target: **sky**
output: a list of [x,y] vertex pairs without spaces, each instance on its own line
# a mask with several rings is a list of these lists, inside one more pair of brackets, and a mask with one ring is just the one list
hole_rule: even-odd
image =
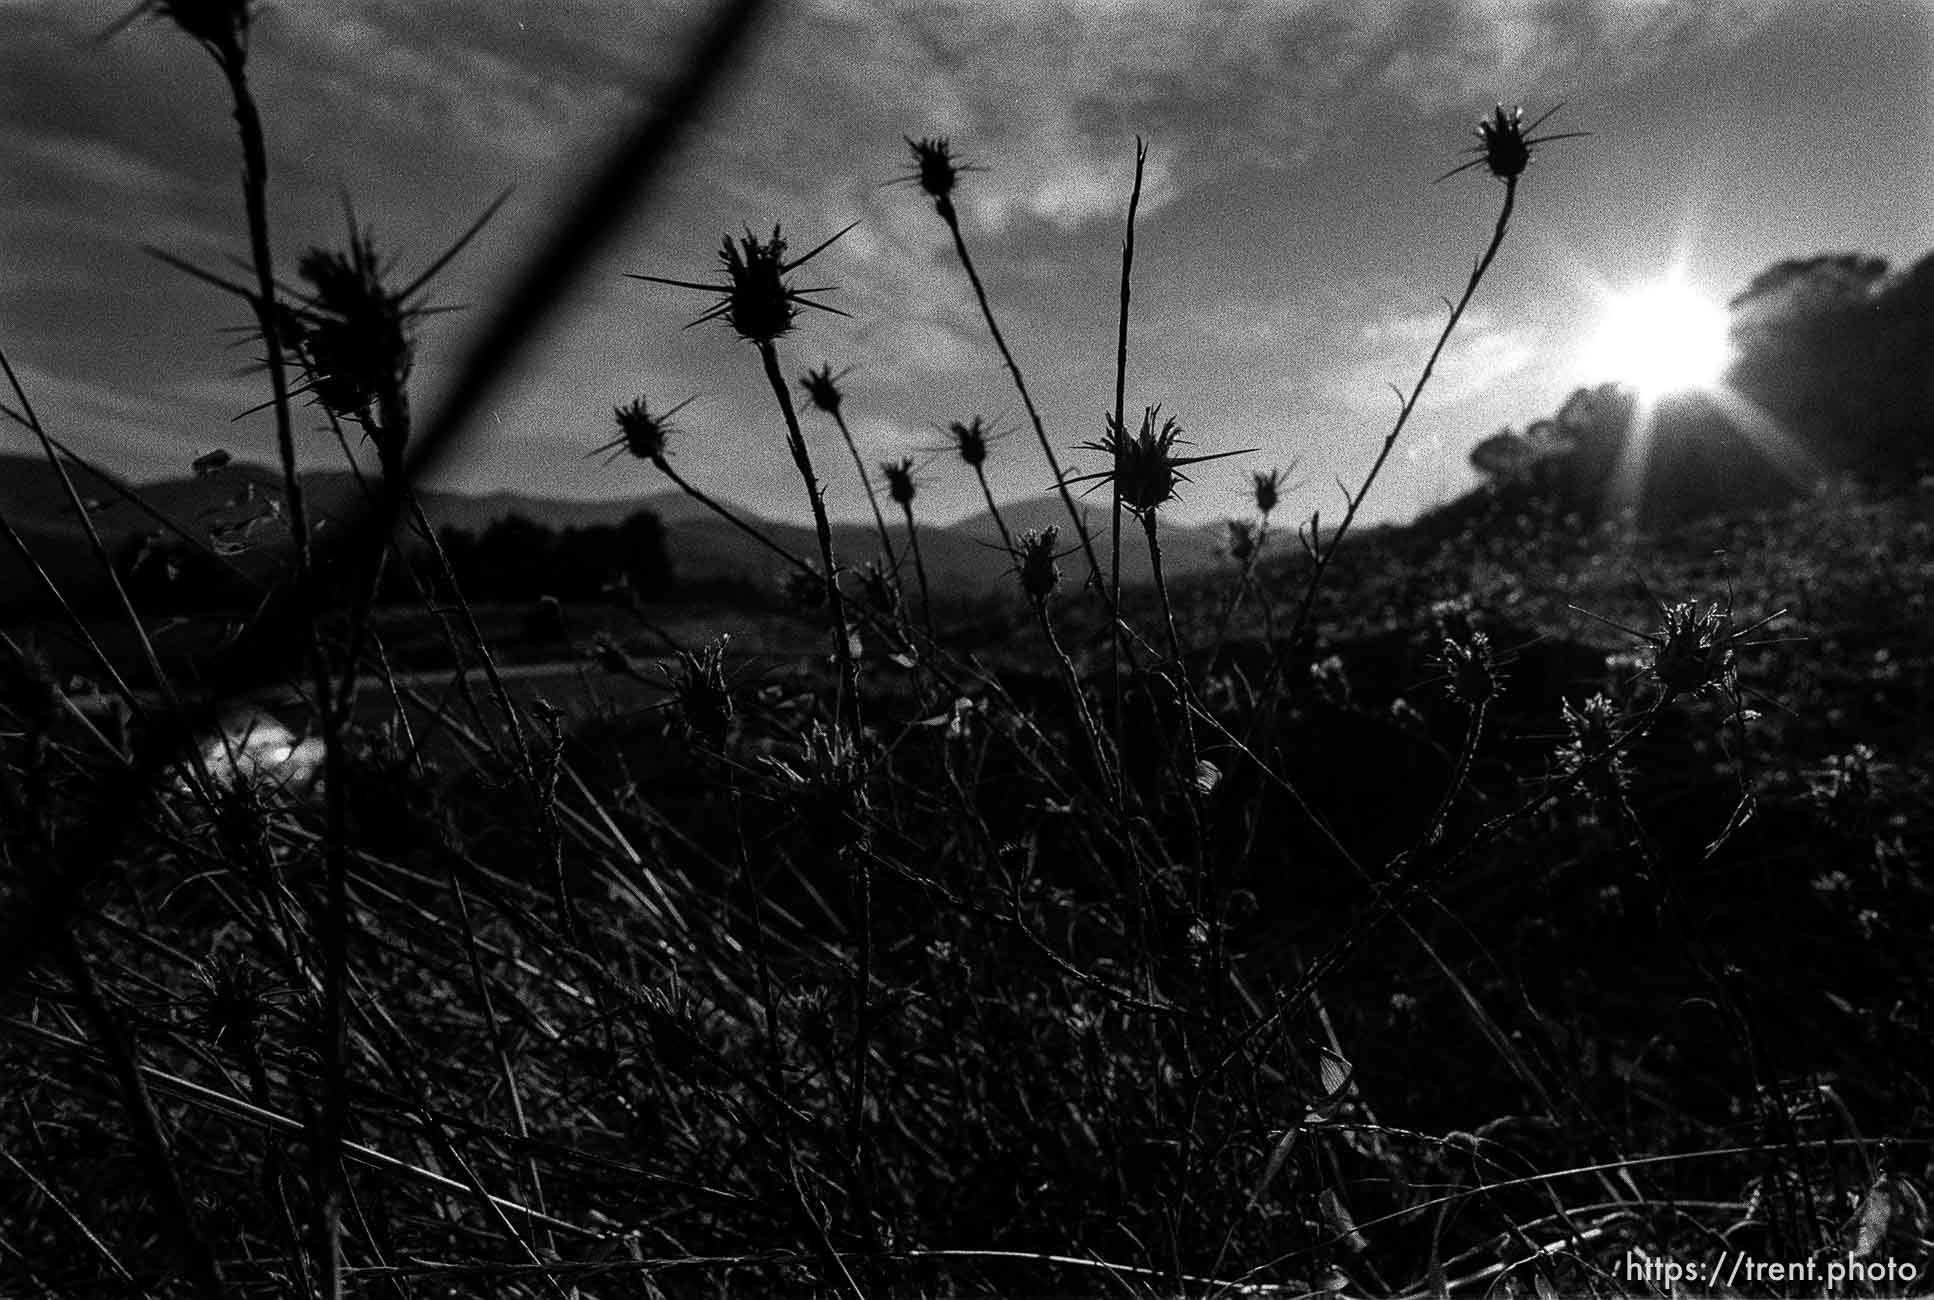
[[[1612,295],[1681,267],[1689,285],[1723,299],[1778,259],[1857,249],[1905,266],[1934,248],[1934,0],[980,0],[976,3],[790,0],[772,13],[664,183],[503,383],[438,485],[575,497],[638,497],[666,486],[648,465],[587,454],[612,434],[611,408],[643,394],[657,409],[686,399],[672,455],[690,480],[774,518],[804,519],[807,507],[755,349],[717,322],[686,328],[710,300],[625,274],[713,280],[721,235],[782,225],[795,252],[859,223],[798,274],[849,317],[807,311],[779,346],[786,373],[846,366],[846,411],[867,461],[915,456],[922,517],[951,521],[979,507],[978,485],[941,447],[947,422],[978,415],[1012,434],[993,448],[988,475],[1002,500],[1045,495],[1053,481],[931,202],[893,180],[911,166],[904,136],[944,136],[971,163],[957,196],[965,236],[1063,464],[1086,470],[1113,399],[1117,282],[1136,135],[1150,147],[1138,225],[1127,397],[1131,415],[1158,403],[1202,452],[1256,450],[1199,468],[1177,511],[1195,522],[1242,512],[1249,471],[1294,464],[1289,511],[1338,513],[1338,482],[1360,482],[1428,352],[1490,231],[1504,188],[1479,168],[1445,180],[1493,103],[1560,110],[1544,130],[1590,132],[1537,151],[1501,252],[1365,510],[1367,520],[1403,520],[1468,488],[1473,444],[1550,412],[1595,374],[1586,344]],[[240,303],[161,264],[151,247],[221,270],[245,253],[235,130],[218,70],[188,37],[151,18],[100,41],[130,0],[0,0],[0,343],[55,436],[135,480],[180,475],[202,451],[271,460],[272,419],[243,413],[267,396]],[[466,340],[611,132],[674,75],[704,4],[584,0],[274,0],[259,5],[249,67],[268,131],[275,250],[286,270],[308,246],[342,247],[345,199],[407,281],[507,188],[504,209],[434,283],[433,300],[464,309],[423,322],[412,392],[431,410]],[[867,515],[849,460],[830,425],[803,413],[834,516]],[[340,463],[341,452],[309,409],[298,417],[305,466]]]

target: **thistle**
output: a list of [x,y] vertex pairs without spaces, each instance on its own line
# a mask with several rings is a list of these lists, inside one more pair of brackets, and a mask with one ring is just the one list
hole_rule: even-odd
[[653,414],[646,398],[642,396],[625,405],[615,408],[613,413],[619,432],[615,438],[593,449],[592,454],[607,453],[606,464],[623,454],[658,465],[662,464],[666,454],[668,436],[675,431],[670,418],[696,399],[688,398],[664,411]]
[[981,418],[977,416],[966,422],[951,421],[947,430],[952,440],[952,445],[964,463],[971,467],[978,469],[983,466],[987,458],[989,435]]
[[1521,175],[1533,157],[1532,147],[1555,141],[1586,136],[1589,132],[1571,132],[1538,137],[1531,134],[1564,105],[1555,106],[1528,125],[1523,124],[1523,107],[1515,107],[1507,112],[1499,102],[1490,118],[1481,119],[1476,129],[1479,143],[1468,151],[1478,155],[1436,179],[1440,182],[1468,169],[1483,165],[1498,179],[1513,182]]
[[703,740],[714,748],[722,747],[735,713],[735,705],[724,672],[724,655],[729,638],[722,636],[697,652],[678,650],[676,667],[666,672],[666,684],[672,694],[675,711],[688,735]]
[[844,370],[834,375],[831,365],[827,363],[817,370],[809,372],[798,381],[814,407],[836,419],[840,416],[843,396],[837,381],[849,372]]
[[912,171],[887,183],[890,184],[912,184],[935,200],[936,206],[944,206],[943,211],[951,211],[951,195],[962,172],[986,170],[981,167],[961,162],[953,154],[948,140],[944,137],[927,137],[916,140],[911,137],[902,137],[913,153],[914,166]]
[[1110,469],[1070,478],[1069,483],[1088,482],[1097,487],[1104,483],[1116,483],[1122,504],[1143,517],[1176,498],[1180,484],[1192,481],[1182,467],[1253,452],[1254,448],[1197,456],[1176,456],[1175,448],[1190,445],[1181,435],[1184,430],[1173,416],[1164,420],[1159,431],[1154,427],[1161,407],[1147,407],[1138,433],[1127,437],[1121,426],[1110,416],[1102,439],[1080,444],[1081,449],[1103,453],[1114,461]]
[[1293,460],[1289,468],[1278,467],[1265,471],[1252,472],[1253,496],[1257,510],[1266,520],[1278,505],[1286,477],[1295,464]]
[[831,291],[829,287],[798,289],[785,282],[784,276],[813,259],[858,224],[854,222],[799,258],[785,260],[787,243],[776,224],[769,240],[758,239],[747,226],[745,235],[735,242],[731,235],[724,236],[719,256],[727,278],[724,283],[700,283],[632,273],[627,278],[721,295],[716,303],[687,326],[724,319],[739,336],[756,344],[766,345],[790,332],[800,307],[808,307],[840,316],[848,314],[813,300],[809,295]]
[[917,487],[914,477],[915,463],[911,457],[904,457],[896,462],[882,462],[880,468],[887,478],[891,497],[902,508],[921,592],[923,616],[929,640],[935,639],[930,590],[912,507]]
[[1023,592],[1031,602],[1038,604],[1046,601],[1059,585],[1062,576],[1057,562],[1059,557],[1055,550],[1059,535],[1058,527],[1051,525],[1042,529],[1025,531],[1020,537],[1017,561],[1017,571]]
[[1743,628],[1733,629],[1731,610],[1715,603],[1700,612],[1695,601],[1684,600],[1668,604],[1660,601],[1660,627],[1653,632],[1643,632],[1573,605],[1573,609],[1645,643],[1652,650],[1647,671],[1663,690],[1662,703],[1684,694],[1702,695],[1717,690],[1730,694],[1736,691],[1735,651],[1738,647],[1764,645],[1772,642],[1742,640],[1786,613],[1782,608]]

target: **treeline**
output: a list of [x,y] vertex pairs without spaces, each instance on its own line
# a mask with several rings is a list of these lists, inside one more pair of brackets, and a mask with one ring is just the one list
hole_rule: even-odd
[[[567,603],[613,598],[649,600],[667,595],[675,585],[663,527],[651,511],[638,511],[619,524],[555,529],[515,513],[477,532],[451,527],[437,531],[438,541],[465,596],[476,602],[529,603],[548,596]],[[128,539],[115,558],[118,577],[138,607],[150,613],[205,613],[243,610],[260,598],[259,581],[274,576],[277,547],[262,543],[243,549],[200,548],[169,535],[145,534]],[[375,593],[377,603],[408,603],[445,587],[433,553],[419,538],[403,544],[401,563],[392,555]],[[336,603],[362,599],[355,585],[368,579],[326,569],[320,574]]]
[[[1883,490],[1912,485],[1934,467],[1934,254],[1897,273],[1881,258],[1848,253],[1782,261],[1762,272],[1729,303],[1736,356],[1721,395],[1690,393],[1669,397],[1642,415],[1632,394],[1611,383],[1575,390],[1556,412],[1521,429],[1507,428],[1475,445],[1469,460],[1486,481],[1485,498],[1537,504],[1593,518],[1609,505],[1631,505],[1644,525],[1665,525],[1722,510],[1773,504],[1804,492],[1825,477],[1850,476]],[[1473,499],[1450,506],[1440,516],[1467,513],[1481,503]]]

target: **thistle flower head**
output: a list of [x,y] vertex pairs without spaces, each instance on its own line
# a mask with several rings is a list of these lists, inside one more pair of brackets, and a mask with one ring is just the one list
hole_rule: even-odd
[[1254,451],[1246,449],[1193,457],[1175,455],[1176,447],[1189,445],[1177,420],[1170,416],[1156,429],[1160,406],[1146,407],[1139,431],[1130,438],[1112,416],[1108,418],[1106,431],[1100,440],[1080,444],[1081,449],[1099,452],[1112,458],[1114,464],[1109,469],[1073,478],[1069,482],[1115,483],[1122,504],[1139,515],[1153,511],[1176,498],[1179,484],[1192,481],[1183,470],[1185,466]]
[[1017,569],[1024,594],[1033,602],[1042,602],[1050,597],[1062,579],[1055,548],[1059,535],[1058,526],[1051,525],[1041,529],[1025,531],[1018,540],[1018,560]]
[[1651,638],[1654,650],[1650,671],[1670,696],[1694,694],[1731,682],[1734,656],[1731,614],[1714,603],[1701,612],[1694,601],[1684,600],[1663,607],[1660,628]]
[[196,1024],[214,1043],[246,1057],[254,1051],[262,1035],[262,1022],[271,1010],[271,1002],[277,991],[272,982],[257,968],[232,952],[218,952],[196,968],[197,989],[192,999]]
[[677,652],[676,665],[665,673],[677,715],[689,735],[701,739],[716,748],[722,745],[735,713],[734,701],[724,673],[724,655],[729,638],[722,636],[696,652],[681,650]]
[[1228,555],[1239,563],[1247,563],[1255,553],[1258,539],[1257,529],[1251,520],[1231,518],[1225,521],[1225,549]]
[[1258,512],[1265,517],[1269,516],[1279,503],[1285,479],[1294,465],[1293,461],[1290,468],[1275,467],[1267,471],[1252,471],[1253,497]]
[[1568,699],[1562,702],[1561,717],[1567,735],[1557,748],[1557,759],[1562,770],[1570,774],[1592,768],[1586,779],[1588,789],[1598,795],[1611,796],[1624,788],[1629,771],[1618,749],[1617,708],[1604,692],[1597,692],[1576,707]]
[[829,415],[837,416],[840,411],[843,395],[836,382],[846,374],[845,370],[835,374],[829,362],[817,370],[810,371],[799,380],[810,401],[816,408]]
[[849,225],[804,255],[788,260],[784,257],[788,246],[777,225],[769,239],[760,239],[748,229],[736,242],[729,234],[724,237],[719,256],[726,278],[723,283],[698,283],[645,275],[629,275],[633,279],[719,294],[718,301],[690,325],[722,318],[745,340],[764,346],[789,332],[801,306],[841,315],[846,313],[812,300],[810,295],[829,291],[829,287],[793,288],[784,276],[812,259],[854,227]]
[[903,506],[910,506],[916,496],[916,485],[914,477],[915,463],[911,457],[903,457],[897,461],[882,462],[880,467],[888,482],[890,495],[895,502]]
[[656,464],[665,459],[668,436],[675,431],[670,418],[695,399],[689,398],[662,412],[651,412],[646,398],[641,396],[625,405],[614,408],[614,417],[619,431],[616,437],[592,450],[592,454],[607,453],[607,463],[622,454]]
[[869,774],[856,746],[845,734],[815,721],[805,730],[799,758],[791,763],[768,757],[764,760],[780,780],[783,800],[803,822],[812,842],[839,851],[863,846],[869,837],[868,822],[871,806],[867,786]]
[[1711,604],[1701,612],[1696,601],[1688,599],[1670,603],[1661,601],[1659,628],[1647,633],[1573,605],[1573,609],[1639,640],[1651,648],[1650,662],[1644,665],[1669,700],[1683,694],[1704,694],[1714,690],[1732,692],[1736,687],[1735,648],[1771,643],[1763,641],[1753,642],[1742,639],[1786,613],[1782,608],[1745,627],[1735,629],[1730,605]]
[[1466,639],[1448,635],[1442,640],[1438,663],[1447,676],[1447,688],[1452,697],[1473,708],[1491,701],[1497,695],[1504,678],[1501,661],[1491,645],[1488,634],[1474,630]]
[[907,174],[896,178],[888,184],[913,184],[940,204],[951,206],[951,195],[962,172],[985,170],[980,167],[963,163],[953,154],[948,140],[944,137],[903,138],[913,154],[914,168]]
[[989,436],[981,417],[976,416],[965,422],[955,421],[949,423],[948,430],[954,448],[967,466],[979,468],[987,459]]
[[320,406],[339,419],[367,421],[373,408],[402,393],[413,365],[414,343],[409,329],[419,312],[410,308],[384,284],[388,268],[377,259],[369,232],[352,229],[346,252],[312,248],[298,261],[298,274],[309,286],[310,292],[295,312],[295,349],[306,373],[306,384]]
[[1512,183],[1521,175],[1533,157],[1533,147],[1554,141],[1585,136],[1587,132],[1570,132],[1539,137],[1532,133],[1564,105],[1555,106],[1528,125],[1524,123],[1522,106],[1507,111],[1500,102],[1489,117],[1480,120],[1476,130],[1479,142],[1469,150],[1475,157],[1439,177],[1439,181],[1468,169],[1482,165],[1496,178]]

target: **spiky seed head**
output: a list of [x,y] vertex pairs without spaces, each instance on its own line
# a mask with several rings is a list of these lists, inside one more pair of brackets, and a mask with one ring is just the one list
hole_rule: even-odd
[[967,169],[952,154],[949,142],[945,137],[927,137],[916,140],[910,137],[903,137],[914,154],[915,172],[908,179],[913,180],[921,190],[937,201],[948,200],[956,186],[960,172]]
[[619,432],[618,438],[606,446],[638,459],[654,463],[661,461],[665,455],[668,435],[671,431],[670,412],[652,413],[645,397],[641,396],[629,403],[613,409]]
[[966,422],[954,421],[949,424],[948,431],[963,462],[969,466],[977,468],[985,463],[988,450],[988,434],[981,416],[975,416]]
[[731,283],[726,319],[743,338],[756,343],[769,342],[789,332],[798,311],[783,278],[786,243],[776,225],[770,240],[761,241],[749,231],[735,243],[730,235],[723,239],[720,257]]
[[1520,175],[1530,160],[1531,152],[1523,122],[1523,109],[1515,106],[1508,114],[1500,102],[1489,118],[1480,120],[1477,131],[1487,168],[1497,178],[1506,179]]
[[1266,517],[1279,505],[1281,487],[1286,472],[1280,468],[1273,468],[1268,471],[1257,471],[1252,473],[1254,501],[1259,512]]
[[1556,106],[1528,125],[1523,121],[1523,109],[1517,106],[1508,111],[1499,102],[1491,115],[1480,120],[1476,129],[1479,143],[1468,151],[1477,156],[1439,177],[1440,181],[1465,170],[1482,165],[1497,179],[1512,183],[1522,174],[1532,159],[1534,146],[1558,140],[1577,138],[1590,133],[1570,132],[1553,135],[1537,136],[1533,134],[1540,125],[1558,111]]
[[1597,692],[1576,707],[1568,699],[1561,702],[1561,715],[1567,737],[1557,747],[1559,766],[1567,773],[1585,772],[1586,788],[1595,795],[1613,797],[1625,787],[1628,770],[1623,755],[1618,752],[1617,708],[1604,692]]
[[297,348],[310,389],[324,409],[341,419],[366,420],[371,409],[402,394],[413,366],[414,348],[409,332],[410,313],[384,283],[384,271],[367,233],[353,233],[346,252],[312,248],[298,261],[298,275],[311,286],[310,301],[297,312]]
[[1731,616],[1715,603],[1702,612],[1693,600],[1685,600],[1663,607],[1660,630],[1650,638],[1654,647],[1650,672],[1670,696],[1698,693],[1712,687],[1725,685],[1730,679],[1734,658]]
[[818,409],[829,415],[837,416],[840,412],[843,395],[836,382],[838,377],[833,374],[831,366],[829,362],[817,370],[811,371],[801,378],[800,383],[812,404]]
[[890,495],[894,501],[903,506],[910,506],[916,496],[916,486],[914,478],[914,460],[910,457],[904,457],[896,462],[881,462],[881,470],[888,480]]
[[1475,630],[1466,638],[1446,636],[1441,644],[1440,663],[1448,677],[1447,689],[1454,698],[1472,708],[1495,699],[1503,679],[1501,666],[1486,633]]
[[676,666],[666,673],[677,713],[688,734],[717,748],[723,744],[735,713],[735,705],[724,671],[724,655],[728,639],[722,636],[696,652],[678,650]]
[[194,1001],[196,1022],[215,1044],[245,1057],[253,1053],[261,1037],[263,1021],[269,1011],[270,981],[256,968],[235,953],[217,952],[195,970],[198,987]]
[[1059,527],[1051,525],[1044,528],[1024,532],[1019,539],[1019,577],[1024,594],[1033,602],[1043,602],[1051,596],[1062,580],[1055,549],[1059,535]]
[[1255,552],[1257,541],[1256,527],[1250,520],[1232,518],[1225,521],[1225,548],[1230,557],[1241,563],[1247,563]]
[[799,759],[791,763],[768,757],[764,760],[780,779],[784,800],[803,823],[810,841],[838,852],[863,847],[869,838],[870,802],[867,767],[856,746],[845,734],[815,721],[806,730]]

